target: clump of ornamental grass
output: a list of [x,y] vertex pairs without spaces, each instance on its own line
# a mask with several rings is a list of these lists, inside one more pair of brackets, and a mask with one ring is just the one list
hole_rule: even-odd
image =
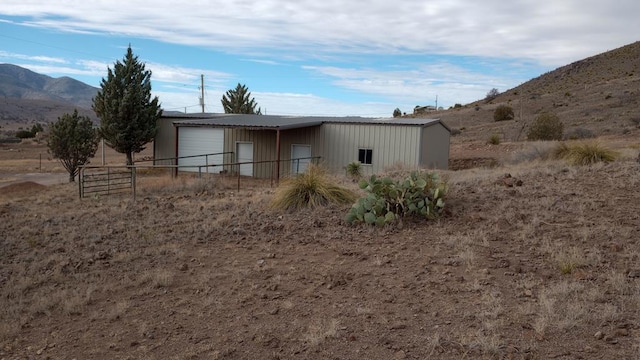
[[559,159],[566,159],[570,164],[577,165],[587,165],[602,162],[611,162],[616,160],[619,155],[616,151],[611,150],[600,143],[595,141],[583,141],[585,142],[568,143],[560,143],[554,151],[554,156]]
[[306,171],[294,177],[284,181],[279,187],[271,204],[275,208],[290,210],[304,208],[314,208],[328,205],[329,204],[349,204],[355,202],[357,196],[350,190],[337,185],[333,179],[328,175],[325,169],[318,165],[310,164]]

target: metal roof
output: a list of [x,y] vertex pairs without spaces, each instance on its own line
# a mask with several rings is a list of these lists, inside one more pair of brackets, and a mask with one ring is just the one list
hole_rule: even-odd
[[409,126],[428,126],[440,123],[448,129],[448,127],[438,119],[412,118],[375,118],[353,117],[325,117],[303,116],[260,115],[244,114],[195,113],[194,113],[165,112],[162,116],[164,118],[173,119],[174,126],[210,126],[237,127],[257,129],[280,129],[282,130],[309,127],[318,126],[324,123],[370,124],[382,125]]

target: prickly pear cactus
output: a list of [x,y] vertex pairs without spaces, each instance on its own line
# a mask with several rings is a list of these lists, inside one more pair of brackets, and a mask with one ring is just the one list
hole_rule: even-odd
[[382,226],[396,222],[398,218],[406,216],[417,216],[432,219],[439,217],[443,212],[445,204],[444,200],[447,189],[446,184],[439,179],[438,174],[414,171],[409,176],[402,180],[394,180],[388,177],[379,178],[374,175],[367,180],[363,179],[359,181],[359,187],[366,191],[366,196],[362,197],[354,204],[345,217],[346,223],[363,223]]

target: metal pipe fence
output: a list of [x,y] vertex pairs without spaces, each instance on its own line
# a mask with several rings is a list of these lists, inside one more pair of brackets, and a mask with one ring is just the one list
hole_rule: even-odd
[[93,165],[83,166],[79,168],[79,195],[81,199],[90,196],[115,194],[130,191],[135,201],[136,195],[137,170],[141,169],[170,169],[172,176],[176,176],[181,168],[198,168],[198,178],[202,178],[203,173],[208,175],[229,176],[225,173],[217,174],[202,171],[211,167],[221,167],[225,169],[232,169],[231,175],[237,177],[237,187],[240,191],[241,178],[240,165],[247,165],[270,164],[270,178],[272,187],[277,184],[281,175],[275,173],[275,166],[279,161],[281,164],[291,164],[290,171],[290,175],[304,172],[309,164],[319,162],[322,157],[306,157],[302,158],[279,160],[268,160],[248,162],[237,162],[217,164],[191,165],[186,165],[182,166],[176,165],[108,165],[103,166]]

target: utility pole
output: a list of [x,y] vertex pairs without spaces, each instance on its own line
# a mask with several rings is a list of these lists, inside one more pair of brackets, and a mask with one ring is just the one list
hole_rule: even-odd
[[438,95],[436,95],[435,104],[435,108],[437,112],[438,109]]
[[204,92],[204,76],[205,75],[201,74],[201,91],[200,104],[202,109],[202,113],[206,112],[205,111]]

